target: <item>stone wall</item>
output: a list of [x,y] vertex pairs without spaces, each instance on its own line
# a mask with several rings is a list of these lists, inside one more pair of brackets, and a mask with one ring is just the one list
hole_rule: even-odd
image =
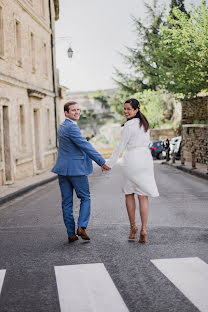
[[204,164],[208,164],[208,125],[196,124],[188,124],[182,126],[182,148],[183,156],[185,159],[185,161],[191,162],[192,160],[192,151],[193,153],[194,151],[195,155],[196,162]]
[[[201,124],[201,122],[207,123],[208,119],[208,96],[201,96],[190,100],[182,101],[182,118],[181,122],[182,128],[182,154],[186,161],[192,161],[192,152],[196,153],[195,154],[195,158],[196,162],[208,165],[208,154],[207,156],[208,150],[208,124]],[[198,120],[199,124],[195,124]]]
[[203,96],[205,97],[198,97],[190,100],[182,101],[182,119],[181,121],[182,125],[185,124],[193,124],[195,120],[196,121],[207,121],[208,119],[208,96]]
[[[6,83],[0,82],[0,170],[2,178],[0,180],[0,185],[5,183],[8,180],[12,181],[33,175],[49,168],[49,163],[44,161],[45,155],[50,155],[54,163],[54,157],[57,153],[56,148],[55,118],[54,113],[54,105],[53,96],[44,95],[44,98],[29,97],[26,89],[16,86],[7,85]],[[11,177],[9,178],[5,177],[6,168],[6,164],[8,165],[7,170]],[[9,119],[6,122],[7,127],[5,127],[4,120],[5,116]],[[8,107],[8,117],[5,114],[4,109]],[[20,116],[20,107],[22,107],[22,116]],[[50,166],[52,167],[52,163],[50,159]]]
[[56,159],[57,153],[55,153],[55,150],[53,154],[49,153],[48,154],[46,153],[44,160],[45,165],[45,169],[50,170],[51,170],[51,169],[53,166]]
[[33,161],[29,159],[28,160],[27,162],[25,159],[23,163],[19,163],[16,167],[15,174],[15,180],[22,179],[26,177],[34,175],[33,174],[34,169],[33,166]]

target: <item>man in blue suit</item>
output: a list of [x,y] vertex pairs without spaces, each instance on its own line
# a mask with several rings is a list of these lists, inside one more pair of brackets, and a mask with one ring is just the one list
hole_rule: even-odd
[[[64,122],[60,126],[58,130],[58,135],[59,147],[57,161],[51,172],[58,174],[59,184],[62,197],[62,206],[64,222],[67,230],[69,243],[73,242],[78,239],[78,236],[86,240],[90,240],[90,239],[85,230],[88,224],[90,216],[90,195],[88,179],[87,175],[92,173],[93,169],[92,162],[93,159],[104,171],[111,169],[105,164],[105,160],[81,134],[79,127],[76,125],[80,117],[80,110],[78,104],[75,102],[69,102],[64,105],[64,110],[66,118]],[[73,190],[75,190],[77,196],[81,201],[78,221],[77,236],[75,232],[75,223],[73,213]]]

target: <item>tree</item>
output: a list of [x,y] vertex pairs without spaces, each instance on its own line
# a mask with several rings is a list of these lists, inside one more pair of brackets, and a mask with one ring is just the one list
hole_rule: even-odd
[[[155,91],[153,90],[143,90],[145,91],[134,93],[136,94],[131,94],[131,97],[138,99],[141,105],[141,111],[144,113],[148,120],[151,128],[160,127],[162,124],[170,122],[172,119],[175,108],[174,105],[175,101],[173,96],[162,90]],[[125,102],[128,98],[128,95],[124,91],[120,90],[111,97],[109,103],[112,109],[122,116],[123,116],[123,107]]]
[[143,92],[139,93],[135,95],[138,100],[140,101],[141,105],[141,111],[144,113],[148,120],[151,128],[156,128],[161,126],[164,122],[164,116],[163,114],[165,106],[166,103],[164,102],[163,93],[162,91],[158,91],[146,90]]
[[177,8],[182,12],[188,15],[186,16],[190,16],[189,15],[185,8],[184,1],[185,0],[171,0],[170,8],[170,12],[169,14],[173,16],[171,17],[177,18],[174,16],[173,9],[176,8]]
[[90,94],[90,97],[95,99],[99,101],[102,104],[102,108],[106,109],[109,108],[108,102],[109,98],[109,95],[105,94],[102,90],[98,90],[98,91],[93,92],[95,93]]
[[110,97],[109,102],[110,107],[113,112],[116,112],[122,116],[123,116],[123,107],[124,103],[130,96],[130,94],[124,90],[123,91],[120,87],[117,92]]
[[170,92],[183,94],[187,97],[192,97],[201,91],[208,88],[208,35],[207,37],[208,29],[208,9],[205,1],[202,1],[201,5],[194,9],[194,11],[190,13],[190,19],[187,14],[174,7],[173,12],[176,19],[172,16],[169,16],[167,26],[161,26],[161,36],[160,47],[157,53],[157,61],[160,65],[160,73],[159,73],[161,85],[163,87]]
[[147,18],[150,24],[146,25],[140,20],[134,17],[133,20],[134,21],[137,33],[137,42],[135,48],[128,48],[129,55],[123,56],[130,69],[131,74],[125,74],[116,69],[116,73],[117,79],[115,79],[116,82],[121,89],[129,94],[148,89],[156,90],[159,83],[158,69],[158,65],[156,61],[155,54],[151,51],[157,50],[160,40],[160,26],[163,22],[163,11],[159,9],[158,0],[153,0],[153,5],[146,3],[145,4],[148,11]]

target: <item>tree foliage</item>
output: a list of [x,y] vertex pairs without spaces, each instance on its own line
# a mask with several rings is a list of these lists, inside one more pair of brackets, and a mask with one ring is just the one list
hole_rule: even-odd
[[135,48],[128,48],[128,55],[124,56],[124,58],[130,69],[128,74],[120,72],[117,68],[116,73],[117,78],[115,80],[120,88],[125,92],[129,93],[133,93],[144,90],[149,89],[156,90],[157,86],[159,82],[158,70],[156,61],[155,56],[151,51],[157,49],[160,41],[160,26],[163,22],[163,10],[159,9],[158,0],[153,0],[153,4],[145,3],[146,8],[148,12],[147,15],[148,25],[144,24],[141,19],[133,18],[137,34],[137,40]]
[[142,92],[135,94],[136,98],[140,101],[141,105],[140,110],[144,113],[148,120],[151,128],[156,128],[162,126],[160,125],[164,123],[164,117],[163,113],[165,109],[165,104],[166,104],[164,100],[162,91],[158,91],[146,90]]
[[[160,84],[159,68],[160,64],[158,63],[157,52],[159,48],[161,38],[160,35],[160,29],[161,25],[167,25],[164,16],[164,10],[159,5],[159,0],[153,0],[152,3],[145,2],[145,6],[147,10],[146,20],[149,22],[145,23],[140,19],[133,17],[134,22],[137,35],[136,48],[128,48],[128,55],[123,55],[125,61],[129,66],[129,73],[123,73],[116,68],[115,73],[117,77],[115,80],[120,89],[128,93],[133,93],[149,89],[156,90]],[[176,18],[173,13],[174,8],[177,8],[188,16],[187,12],[184,5],[184,0],[172,0],[170,6],[170,15],[174,18]]]
[[163,124],[168,122],[172,118],[172,114],[174,99],[171,95],[164,91],[160,90],[156,91],[152,90],[145,90],[141,92],[138,92],[129,96],[129,94],[122,90],[119,91],[111,97],[109,103],[112,109],[121,115],[123,115],[123,107],[126,100],[131,97],[138,99],[141,105],[140,109],[144,113],[148,120],[150,124],[151,128],[159,127]]
[[176,18],[173,11],[174,8],[178,8],[180,11],[184,13],[188,16],[189,16],[189,15],[185,8],[184,0],[171,0],[170,9],[170,16],[173,16],[171,17]]
[[184,0],[172,0],[170,6],[170,11],[169,16],[165,18],[162,10],[158,10],[158,0],[154,0],[152,5],[146,3],[146,7],[149,11],[147,17],[150,24],[146,25],[139,19],[134,18],[137,34],[136,48],[128,48],[129,55],[124,57],[130,68],[130,73],[122,73],[118,70],[116,70],[117,77],[116,81],[120,89],[129,95],[138,92],[149,89],[154,90],[161,88],[166,90],[175,94],[181,94],[187,97],[191,97],[203,90],[208,88],[208,26],[208,9],[205,1],[202,1],[200,5],[191,12],[187,12],[184,4]]
[[161,90],[166,90],[166,94],[182,95],[183,98],[193,97],[203,90],[208,90],[208,8],[205,0],[197,7],[188,13],[185,9],[184,1],[171,1],[170,12],[168,16],[164,17],[162,11],[156,10],[158,1],[154,0],[153,6],[147,5],[148,11],[150,15],[149,23],[146,27],[140,20],[135,19],[135,23],[138,35],[137,44],[135,49],[129,49],[129,55],[124,57],[131,69],[131,74],[123,74],[117,70],[117,82],[120,90],[111,98],[109,102],[118,113],[123,113],[123,104],[125,100],[131,97],[135,97],[140,100],[142,104],[142,108],[150,121],[151,127],[158,127],[163,122],[165,122],[164,112],[168,105],[173,100],[168,96],[164,101],[164,94]]
[[160,65],[160,85],[170,92],[183,94],[187,97],[192,97],[201,91],[208,88],[208,35],[208,9],[204,0],[201,5],[194,9],[194,11],[190,13],[190,19],[187,15],[176,8],[173,9],[174,15],[176,19],[172,16],[168,16],[168,24],[165,26],[161,26],[161,37],[160,46],[157,52],[157,61]]
[[[129,98],[130,98],[130,94],[126,91],[121,89],[118,89],[118,91],[110,97],[109,101],[109,105],[110,105],[112,111],[117,113],[121,115],[123,115],[123,106],[125,101]],[[132,96],[132,93],[131,94]]]
[[109,108],[109,106],[108,102],[110,97],[101,90],[98,90],[96,91],[91,94],[90,93],[90,97],[96,99],[94,100],[98,100],[102,105],[102,108],[106,108],[105,109]]

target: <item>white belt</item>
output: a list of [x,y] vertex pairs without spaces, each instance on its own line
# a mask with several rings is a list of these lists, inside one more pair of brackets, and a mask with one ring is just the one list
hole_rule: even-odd
[[148,146],[144,147],[145,146],[137,146],[133,147],[129,147],[128,146],[127,151],[135,149],[148,149],[149,150]]

